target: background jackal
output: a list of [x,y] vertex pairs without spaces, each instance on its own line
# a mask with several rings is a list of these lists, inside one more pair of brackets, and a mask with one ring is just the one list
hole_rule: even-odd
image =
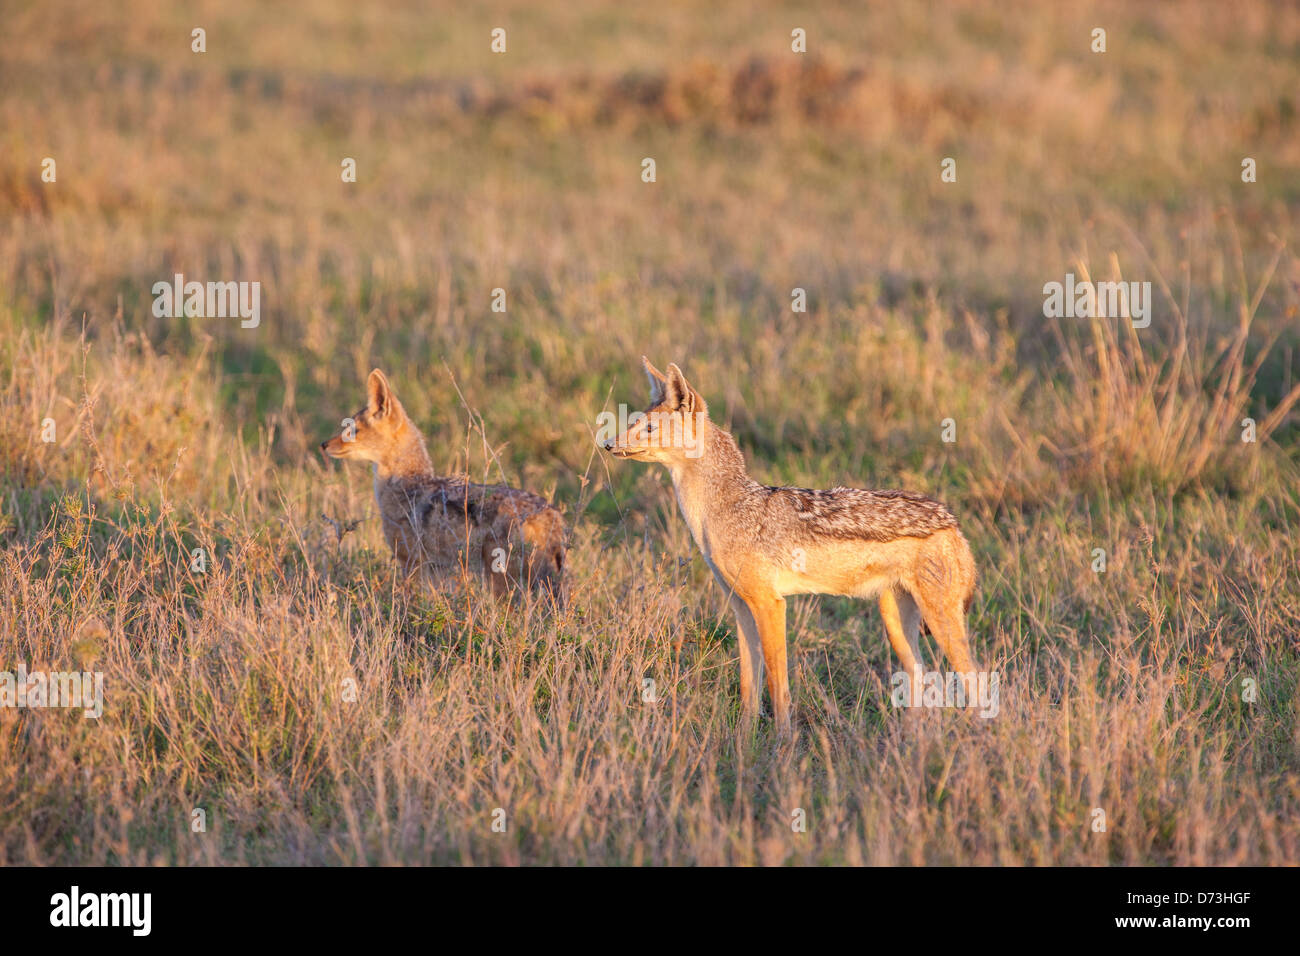
[[709,420],[706,403],[674,363],[664,375],[642,357],[651,388],[651,406],[645,415],[604,446],[617,457],[660,462],[669,468],[680,507],[694,539],[734,609],[740,629],[741,690],[746,712],[753,714],[759,703],[759,684],[765,661],[768,688],[779,729],[788,731],[790,716],[785,634],[787,594],[818,593],[877,598],[891,644],[917,688],[921,669],[919,630],[921,616],[958,673],[975,672],[965,624],[975,584],[974,560],[954,516],[938,501],[916,493],[836,488],[825,490],[764,486],[747,475],[742,454],[732,436]]
[[463,477],[436,476],[423,437],[402,407],[383,372],[375,368],[367,379],[367,405],[353,416],[353,426],[320,444],[327,456],[373,462],[375,477],[375,492],[387,544],[408,575],[422,572],[435,582],[467,570],[483,575],[497,595],[519,586],[547,592],[558,603],[562,601],[565,540],[562,514],[540,496],[506,486],[474,484]]

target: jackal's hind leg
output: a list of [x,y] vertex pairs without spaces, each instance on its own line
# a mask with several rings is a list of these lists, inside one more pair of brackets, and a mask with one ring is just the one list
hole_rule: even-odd
[[922,584],[918,589],[916,597],[927,626],[955,672],[964,675],[964,683],[968,700],[972,698],[977,686],[976,681],[977,666],[971,653],[963,606],[966,596],[953,589]]

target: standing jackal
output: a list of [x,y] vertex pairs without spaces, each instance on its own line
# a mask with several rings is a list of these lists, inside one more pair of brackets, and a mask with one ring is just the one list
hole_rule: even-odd
[[474,484],[461,477],[436,476],[421,433],[405,412],[383,373],[375,368],[367,378],[368,405],[354,415],[350,426],[320,445],[326,456],[373,462],[374,488],[386,541],[408,576],[421,572],[434,582],[456,576],[463,568],[484,575],[498,596],[521,586],[548,593],[557,603],[562,603],[563,573],[566,549],[562,514],[540,496],[505,486]]
[[919,628],[921,617],[959,674],[975,673],[965,623],[975,584],[974,559],[953,515],[940,502],[916,493],[838,488],[823,490],[763,486],[746,475],[743,456],[731,435],[709,420],[705,401],[673,363],[665,376],[642,357],[651,388],[651,408],[604,448],[619,458],[662,462],[670,471],[679,506],[696,543],[735,611],[740,629],[741,691],[746,714],[757,712],[764,661],[768,689],[779,730],[788,732],[790,719],[785,627],[786,595],[819,593],[878,599],[888,637],[916,689],[921,679]]

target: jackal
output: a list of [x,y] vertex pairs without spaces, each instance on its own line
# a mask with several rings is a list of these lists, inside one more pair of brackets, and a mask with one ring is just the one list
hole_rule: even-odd
[[385,375],[377,368],[367,378],[367,405],[354,415],[341,433],[321,443],[322,452],[331,457],[368,461],[374,464],[374,488],[386,540],[396,560],[409,577],[422,572],[433,584],[457,576],[463,569],[483,575],[498,596],[523,587],[548,594],[557,604],[563,601],[563,575],[566,552],[564,525],[560,512],[538,495],[504,486],[475,484],[465,478],[436,476],[423,437],[396,397]]
[[710,421],[706,403],[674,363],[662,374],[643,357],[651,393],[651,408],[604,447],[618,458],[662,462],[670,471],[679,506],[696,543],[735,612],[740,630],[741,694],[747,716],[757,711],[765,661],[768,689],[779,730],[789,731],[790,717],[785,626],[786,595],[816,593],[877,598],[889,640],[916,688],[921,680],[919,629],[922,618],[958,673],[975,676],[964,618],[974,594],[975,566],[971,551],[951,512],[942,503],[920,494],[898,491],[873,491],[838,487],[828,490],[765,486],[747,476],[743,455],[731,435]]

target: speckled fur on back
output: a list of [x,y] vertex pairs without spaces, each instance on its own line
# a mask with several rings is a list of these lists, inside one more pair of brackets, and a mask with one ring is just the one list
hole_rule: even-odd
[[885,542],[901,537],[926,537],[940,530],[958,528],[956,519],[943,503],[919,493],[836,487],[828,490],[762,485],[746,473],[743,455],[731,434],[710,422],[705,443],[706,453],[700,456],[698,469],[711,476],[718,489],[721,506],[715,516],[721,527],[734,526],[740,535],[747,529],[762,529],[756,538],[758,544],[770,543],[774,535],[784,544],[832,539]]
[[877,491],[840,487],[825,490],[779,487],[766,489],[769,496],[768,508],[789,508],[794,516],[792,534],[815,538],[828,537],[877,541],[887,541],[900,536],[924,537],[936,531],[957,526],[956,519],[941,502],[920,494],[901,491]]
[[397,399],[382,372],[377,369],[368,377],[368,404],[353,417],[354,428],[321,443],[327,456],[372,461],[375,472],[375,492],[385,538],[397,562],[410,574],[421,573],[436,583],[458,578],[466,572],[483,577],[498,595],[523,587],[543,591],[562,604],[565,555],[565,529],[561,513],[540,496],[506,486],[474,484],[461,477],[436,476],[422,436]]
[[709,420],[706,402],[673,364],[664,375],[643,358],[652,393],[650,410],[604,447],[617,457],[659,462],[668,467],[682,514],[701,553],[731,602],[741,627],[741,689],[748,712],[757,709],[759,678],[766,664],[768,686],[779,726],[788,727],[790,709],[786,674],[785,597],[792,594],[826,593],[878,599],[889,639],[909,676],[920,678],[919,625],[922,617],[959,674],[974,674],[964,617],[974,594],[975,560],[953,514],[942,503],[918,493],[837,487],[827,490],[769,487],[746,474],[744,458],[732,436]]

